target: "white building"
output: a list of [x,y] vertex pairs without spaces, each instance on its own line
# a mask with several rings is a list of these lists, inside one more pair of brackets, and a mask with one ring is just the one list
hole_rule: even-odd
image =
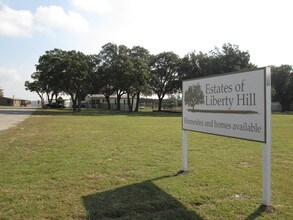
[[[100,94],[95,94],[91,95],[87,95],[87,96],[84,103],[87,107],[91,108],[102,109],[108,109],[108,104],[106,99],[104,95]],[[120,100],[120,110],[128,111],[129,109],[126,95],[123,95]],[[113,95],[111,96],[110,97],[110,102],[111,110],[116,110],[117,108],[117,95]],[[133,110],[135,110],[136,102],[136,98],[133,103]]]

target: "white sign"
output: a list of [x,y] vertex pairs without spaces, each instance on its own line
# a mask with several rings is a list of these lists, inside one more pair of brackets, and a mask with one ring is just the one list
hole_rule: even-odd
[[262,68],[251,71],[242,72],[195,79],[183,81],[183,116],[182,118],[183,130],[195,131],[226,136],[256,141],[266,143],[266,68]]

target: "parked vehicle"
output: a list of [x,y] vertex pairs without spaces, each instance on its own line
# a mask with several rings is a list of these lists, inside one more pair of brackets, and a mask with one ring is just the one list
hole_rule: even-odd
[[50,103],[52,104],[47,104],[46,103],[45,108],[52,108],[57,109],[57,108],[61,109],[65,108],[65,106],[61,104],[57,103]]

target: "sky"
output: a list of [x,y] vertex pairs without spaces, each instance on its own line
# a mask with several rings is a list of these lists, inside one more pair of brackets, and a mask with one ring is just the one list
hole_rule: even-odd
[[25,90],[24,83],[27,80],[31,81],[31,75],[35,70],[35,66],[38,62],[39,57],[47,51],[56,48],[64,50],[77,50],[87,54],[98,54],[102,46],[110,42],[120,45],[125,45],[130,48],[134,46],[141,46],[149,50],[153,55],[163,52],[172,51],[182,57],[192,51],[208,53],[216,47],[220,47],[225,43],[237,44],[240,50],[249,52],[252,63],[260,67],[285,64],[293,65],[293,21],[292,14],[293,0],[171,0],[37,0],[0,0],[0,86],[4,91],[4,96],[35,100],[39,99],[37,94]]

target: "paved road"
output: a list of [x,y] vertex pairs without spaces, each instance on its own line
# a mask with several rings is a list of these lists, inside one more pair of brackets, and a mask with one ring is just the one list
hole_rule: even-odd
[[5,130],[11,127],[16,125],[24,120],[30,116],[36,109],[28,108],[0,108],[0,131],[3,130]]

